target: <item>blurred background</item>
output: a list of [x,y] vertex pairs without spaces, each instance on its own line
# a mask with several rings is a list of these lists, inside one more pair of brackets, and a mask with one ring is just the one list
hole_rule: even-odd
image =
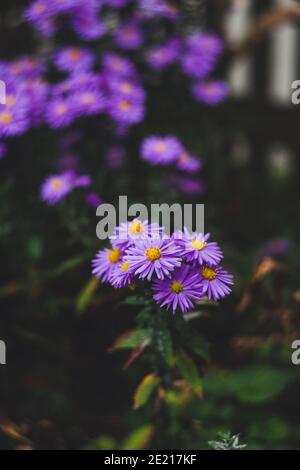
[[[39,199],[39,188],[57,151],[59,136],[43,126],[10,143],[9,155],[0,162],[0,241],[1,245],[0,288],[0,338],[7,343],[7,366],[0,366],[0,448],[101,449],[205,449],[221,430],[239,434],[249,449],[297,449],[300,444],[300,368],[291,363],[291,342],[300,338],[299,236],[300,232],[299,107],[291,104],[292,82],[300,78],[300,4],[292,0],[187,0],[179,2],[185,13],[184,29],[201,28],[219,33],[225,41],[225,52],[217,73],[230,84],[230,98],[218,107],[200,106],[187,97],[185,81],[170,73],[150,81],[147,119],[132,132],[127,144],[127,159],[121,169],[103,168],[105,150],[109,145],[105,132],[96,138],[92,133],[94,122],[81,122],[76,126],[85,130],[86,136],[78,150],[104,200],[113,201],[118,194],[128,194],[132,201],[175,200],[206,203],[206,228],[224,248],[227,268],[234,274],[236,283],[232,296],[219,306],[203,312],[192,325],[202,336],[207,358],[199,362],[203,374],[204,396],[201,400],[183,386],[139,410],[133,410],[133,393],[148,369],[143,357],[124,370],[128,351],[109,352],[117,337],[134,327],[138,306],[123,305],[121,295],[104,286],[99,287],[91,280],[90,261],[99,247],[95,234],[97,220],[93,211],[75,194],[55,209],[44,206]],[[207,192],[202,195],[183,195],[164,185],[162,171],[142,164],[139,158],[139,144],[144,135],[173,133],[203,159]],[[21,54],[42,55],[53,47],[52,39],[42,39],[21,18],[28,1],[0,0],[0,59],[12,59]],[[61,32],[60,42],[69,33]]]

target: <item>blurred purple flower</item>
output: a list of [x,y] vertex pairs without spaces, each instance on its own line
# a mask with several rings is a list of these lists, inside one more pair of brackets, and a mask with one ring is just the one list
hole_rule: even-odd
[[219,81],[211,81],[203,83],[199,83],[193,86],[193,93],[196,99],[209,105],[216,105],[220,103],[226,99],[229,94],[229,90],[228,86],[225,82]]
[[123,164],[125,155],[125,151],[124,147],[117,145],[110,147],[107,152],[105,157],[106,161],[106,163],[110,168],[115,169],[120,168]]
[[180,56],[182,43],[179,38],[173,38],[168,40],[165,44],[154,48],[149,51],[147,60],[149,64],[152,68],[160,70],[165,68],[169,66],[175,62]]
[[76,73],[90,70],[92,68],[94,61],[94,54],[89,50],[85,48],[73,47],[66,47],[68,48],[63,48],[56,52],[53,59],[55,64],[58,69],[67,72],[72,73]]
[[57,128],[63,128],[69,126],[74,119],[75,115],[74,103],[70,99],[56,98],[49,103],[46,115],[46,119],[50,127]]
[[90,192],[86,197],[87,204],[92,207],[97,207],[101,204],[101,200],[100,196],[96,193],[94,192]]
[[131,125],[136,124],[142,121],[144,117],[144,105],[138,100],[117,95],[111,97],[111,99],[108,105],[108,112],[112,119],[121,124],[127,125]]
[[41,186],[41,199],[51,205],[55,204],[66,197],[73,189],[73,184],[72,179],[69,172],[51,176],[49,176]]
[[148,162],[153,165],[166,165],[176,160],[181,151],[181,145],[177,138],[172,136],[162,137],[156,136],[152,136],[145,139],[144,140],[141,147],[141,156],[143,160]]
[[142,31],[139,25],[133,22],[129,22],[119,27],[114,37],[115,42],[120,48],[130,50],[140,48],[143,43],[144,39]]

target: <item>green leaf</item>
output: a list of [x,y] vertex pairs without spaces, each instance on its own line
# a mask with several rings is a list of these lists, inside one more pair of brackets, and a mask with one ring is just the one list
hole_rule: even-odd
[[131,297],[127,297],[123,302],[123,304],[128,305],[143,305],[147,303],[146,299],[142,297],[138,296],[129,296]]
[[151,425],[146,424],[133,431],[127,438],[124,442],[121,447],[121,450],[141,450],[145,448],[149,443],[152,437],[154,430],[153,426]]
[[159,330],[156,334],[156,341],[158,350],[161,354],[168,364],[168,365],[172,367],[173,366],[175,362],[175,358],[173,350],[172,338],[170,332],[166,329],[162,329],[164,330]]
[[94,294],[98,286],[99,282],[95,277],[94,277],[89,280],[89,281],[79,295],[77,300],[76,303],[76,309],[79,313],[83,313],[86,309],[91,301]]
[[176,361],[177,366],[182,376],[186,381],[192,388],[196,395],[202,398],[203,394],[203,389],[202,380],[199,373],[197,368],[192,358],[183,351],[181,351],[177,354]]
[[256,403],[263,403],[272,400],[283,392],[290,381],[291,377],[288,375],[283,373],[279,370],[273,368],[257,367],[257,368],[242,370],[238,372],[239,373],[232,377],[232,381],[231,386],[233,391],[237,396],[241,402]]
[[85,446],[84,446],[83,450],[113,450],[117,448],[117,444],[112,436],[102,435]]
[[138,330],[133,330],[126,333],[119,337],[114,343],[110,349],[112,351],[123,349],[134,349],[140,347],[144,343],[150,344],[151,340],[148,330],[144,329],[140,329]]
[[155,374],[150,374],[146,376],[145,376],[141,383],[138,386],[135,392],[134,397],[134,409],[137,409],[145,405],[156,388],[158,387],[160,380]]
[[85,258],[77,256],[72,258],[65,261],[60,265],[56,268],[46,274],[46,276],[50,278],[54,278],[58,277],[66,272],[75,268],[81,264],[85,261]]

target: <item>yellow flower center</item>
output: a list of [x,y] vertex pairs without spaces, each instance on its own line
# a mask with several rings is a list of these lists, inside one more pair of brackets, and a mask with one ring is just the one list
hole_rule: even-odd
[[201,273],[204,279],[210,281],[214,280],[216,278],[217,274],[217,273],[214,269],[207,267],[203,267]]
[[73,49],[69,52],[69,56],[71,60],[76,61],[80,59],[81,55],[81,51],[78,49]]
[[37,14],[41,14],[45,12],[46,10],[46,6],[40,3],[41,4],[37,4],[34,6],[34,10]]
[[122,61],[117,59],[115,59],[112,63],[112,67],[115,71],[119,71],[122,67]]
[[108,255],[108,259],[110,263],[114,264],[118,262],[119,262],[121,255],[121,251],[117,249],[113,249],[109,251]]
[[155,148],[157,152],[161,153],[165,152],[166,148],[166,144],[163,142],[158,142],[155,147]]
[[131,92],[133,88],[131,84],[127,82],[125,82],[121,84],[120,88],[121,92],[128,94],[131,93]]
[[189,155],[187,154],[189,153],[184,152],[180,154],[179,159],[182,163],[188,162],[190,159]]
[[56,190],[60,190],[61,189],[63,184],[61,180],[58,178],[56,178],[52,180],[51,185],[52,189]]
[[122,263],[120,267],[121,271],[125,272],[128,271],[129,267],[129,264],[125,262],[123,263]]
[[206,244],[207,243],[200,241],[202,240],[194,239],[196,240],[192,240],[191,244],[192,248],[198,250],[198,251],[202,251],[205,248]]
[[12,95],[8,95],[6,99],[6,105],[9,107],[14,106],[16,102],[16,100],[14,96]]
[[155,261],[161,258],[161,252],[159,248],[157,248],[151,247],[153,248],[148,248],[146,252],[146,258],[150,261]]
[[181,293],[183,291],[184,287],[181,282],[177,281],[174,281],[171,285],[171,291],[177,294]]
[[6,125],[11,123],[13,120],[13,116],[12,114],[8,112],[5,112],[0,115],[0,121],[2,124],[6,124]]
[[119,107],[121,111],[128,111],[131,107],[131,103],[127,101],[126,102],[125,100],[120,102]]
[[58,115],[62,115],[66,114],[66,113],[68,109],[66,105],[58,105],[56,109]]
[[93,95],[89,94],[86,94],[82,96],[81,102],[84,104],[88,105],[93,104],[95,103],[95,99]]
[[140,222],[132,222],[129,226],[129,233],[132,235],[138,235],[143,233],[144,231],[144,227],[142,223]]

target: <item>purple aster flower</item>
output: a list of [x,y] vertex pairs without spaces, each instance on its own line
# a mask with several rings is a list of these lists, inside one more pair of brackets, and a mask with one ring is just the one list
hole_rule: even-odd
[[207,184],[202,180],[198,178],[177,177],[173,177],[170,182],[171,182],[173,188],[174,185],[178,187],[178,189],[184,193],[189,195],[202,194],[206,191],[207,187]]
[[193,93],[196,99],[209,105],[216,105],[225,100],[225,99],[229,94],[229,89],[227,84],[221,81],[211,81],[204,83],[199,83],[193,86]]
[[135,68],[132,62],[128,59],[118,54],[110,53],[106,53],[103,57],[103,69],[105,74],[106,72],[111,80],[111,74],[115,74],[120,77],[135,77]]
[[215,302],[225,297],[230,294],[232,290],[229,286],[233,285],[233,276],[225,271],[220,267],[210,267],[205,265],[200,268],[200,278],[202,282],[203,290],[203,294],[206,294],[210,301],[212,298]]
[[51,205],[55,204],[66,197],[73,189],[73,184],[72,179],[69,172],[66,173],[50,176],[44,182],[41,187],[41,196],[42,200],[50,204]]
[[70,99],[56,98],[50,102],[47,111],[46,119],[49,125],[54,128],[63,128],[69,126],[75,117],[74,107],[74,103],[72,103]]
[[199,171],[202,166],[202,164],[200,160],[195,157],[194,157],[187,152],[183,147],[182,150],[178,155],[176,164],[177,168],[185,172],[190,173],[195,173]]
[[144,117],[144,105],[138,100],[126,97],[116,95],[112,96],[111,100],[108,106],[108,112],[112,119],[121,124],[128,125],[126,126],[136,124],[142,121]]
[[73,47],[70,47],[59,50],[54,56],[54,63],[58,69],[66,72],[75,73],[91,70],[94,62],[94,54],[89,50],[85,48]]
[[46,36],[51,36],[55,31],[55,24],[54,19],[52,5],[50,0],[36,0],[26,9],[24,15],[26,20],[34,25],[38,30],[42,34]]
[[130,22],[120,27],[117,31],[114,38],[117,45],[121,48],[130,50],[140,48],[143,43],[144,38],[142,31],[138,25],[134,22]]
[[181,62],[181,66],[184,73],[189,76],[196,79],[206,79],[210,73],[214,70],[215,64],[215,60],[211,57],[203,54],[199,54],[196,52],[188,52],[182,55]]
[[141,155],[143,160],[148,162],[153,165],[166,165],[170,163],[175,161],[180,153],[182,148],[180,143],[176,137],[171,136],[161,137],[157,136],[153,136],[145,139],[142,144],[141,149]]
[[211,266],[215,266],[219,264],[223,258],[223,255],[221,250],[217,243],[213,242],[209,242],[210,234],[201,234],[194,233],[190,234],[188,230],[185,228],[182,236],[176,236],[175,240],[178,245],[182,250],[182,255],[185,260],[192,263],[198,263],[201,265],[205,264]]
[[51,13],[54,14],[60,14],[68,12],[82,2],[79,0],[50,0],[51,9]]
[[[88,40],[95,40],[101,38],[105,34],[106,30],[105,26],[98,18],[98,12],[94,5],[89,6],[89,2],[85,0],[80,7],[76,8],[73,12],[72,17],[72,27],[83,39]],[[98,6],[100,4],[97,2]]]
[[0,142],[0,161],[6,154],[6,148],[4,144]]
[[20,135],[27,131],[29,124],[26,107],[20,106],[21,105],[4,106],[0,105],[0,137],[11,137]]
[[27,114],[31,125],[34,126],[40,125],[44,120],[48,96],[48,85],[44,82],[39,79],[31,80],[24,83],[23,87],[23,91],[27,98],[27,104],[28,110]]
[[282,238],[277,238],[279,239],[274,239],[269,241],[265,243],[262,249],[261,255],[264,257],[283,256],[290,254],[292,250],[293,246],[291,240]]
[[110,276],[109,281],[113,287],[118,288],[123,288],[131,285],[133,281],[133,277],[132,272],[128,263],[124,261],[117,265],[117,269],[113,270]]
[[107,164],[109,168],[115,169],[119,168],[123,165],[125,156],[125,151],[124,147],[115,145],[109,148],[105,156],[106,164]]
[[161,70],[169,66],[175,62],[178,58],[180,56],[182,43],[181,43],[180,39],[176,38],[172,38],[163,45],[154,48],[149,51],[148,56],[148,61],[149,65],[155,69]]
[[54,86],[53,94],[59,96],[62,94],[72,93],[76,94],[79,91],[84,91],[92,89],[96,91],[101,91],[101,82],[100,78],[96,74],[89,72],[81,72],[71,76],[66,80]]
[[118,265],[122,258],[122,253],[119,249],[113,248],[107,248],[98,252],[95,258],[92,262],[92,269],[93,267],[92,274],[94,275],[103,282],[109,282],[111,276],[116,269],[118,269]]
[[173,5],[164,0],[139,0],[139,7],[142,14],[145,18],[149,18],[158,17],[166,18],[172,20],[176,19],[178,16],[178,12],[177,8]]
[[135,275],[142,279],[152,280],[153,276],[163,280],[166,276],[169,277],[171,272],[177,267],[181,266],[180,249],[171,238],[154,238],[148,237],[148,238],[135,241],[135,245],[128,248],[124,259],[129,265]]
[[129,222],[123,223],[119,226],[115,228],[113,236],[109,237],[114,247],[119,247],[123,250],[127,249],[128,247],[132,245],[137,241],[141,239],[147,239],[150,237],[154,239],[157,238],[161,238],[162,234],[162,230],[157,223],[150,224],[146,221],[142,221],[138,219],[134,219],[133,221]]
[[193,51],[203,55],[209,55],[215,58],[221,54],[224,48],[223,43],[221,39],[218,35],[214,34],[202,33],[194,33],[187,37],[185,42],[187,47],[191,51]]
[[102,201],[100,197],[97,193],[93,192],[90,192],[86,197],[87,204],[91,207],[98,207],[101,203]]
[[37,60],[30,57],[22,57],[8,64],[7,68],[7,72],[12,74],[14,78],[28,79],[32,80],[36,79],[40,77],[44,70],[44,66],[39,62]]
[[194,303],[200,300],[203,296],[203,288],[201,280],[198,273],[191,270],[189,266],[185,265],[177,269],[172,273],[171,278],[167,278],[162,280],[154,280],[152,289],[157,292],[154,296],[155,301],[162,307],[171,308],[174,315],[178,307],[183,313],[184,313],[193,309]]
[[81,115],[88,116],[98,114],[104,111],[106,106],[106,100],[103,94],[99,91],[91,89],[84,90],[78,90],[78,92],[74,94],[74,107],[76,115],[81,116]]
[[90,186],[92,181],[90,176],[88,175],[82,175],[80,176],[74,175],[73,180],[73,187],[84,188]]
[[25,18],[27,21],[35,24],[42,20],[47,19],[49,15],[49,0],[35,0],[37,1],[32,2],[29,7],[25,10]]
[[128,97],[132,99],[139,100],[143,101],[145,97],[145,92],[141,87],[136,81],[129,78],[121,78],[113,77],[109,84],[109,89],[112,94],[119,95],[124,97]]

